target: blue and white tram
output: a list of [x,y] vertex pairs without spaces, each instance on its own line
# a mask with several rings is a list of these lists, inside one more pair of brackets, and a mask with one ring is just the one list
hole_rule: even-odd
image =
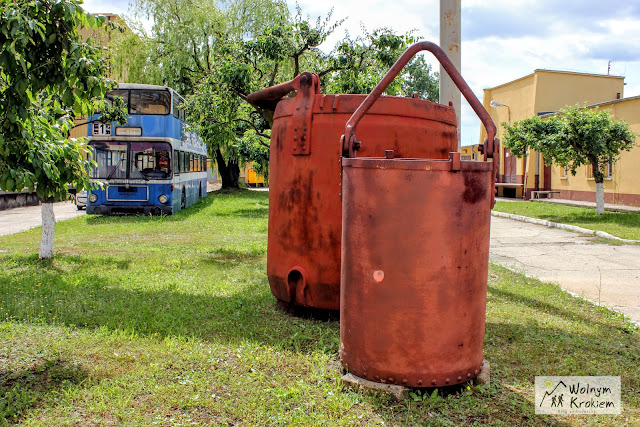
[[129,110],[128,122],[123,127],[116,123],[106,124],[96,121],[89,126],[89,143],[93,150],[94,158],[97,164],[93,171],[92,180],[103,185],[90,191],[87,206],[87,214],[115,214],[142,213],[148,215],[172,214],[193,204],[200,198],[206,196],[207,175],[206,166],[206,147],[198,136],[186,130],[184,111],[178,107],[184,101],[173,89],[163,86],[135,84],[120,84],[118,88],[108,93],[106,98],[122,97]]

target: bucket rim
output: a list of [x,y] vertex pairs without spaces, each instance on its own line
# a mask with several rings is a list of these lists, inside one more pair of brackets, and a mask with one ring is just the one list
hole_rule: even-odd
[[[457,117],[453,107],[424,99],[395,96],[384,96],[367,112],[366,116],[377,115],[402,117],[440,122],[457,127]],[[343,114],[350,115],[354,112],[367,95],[363,94],[316,94],[312,107],[313,115]],[[297,97],[280,99],[273,115],[274,120],[292,116],[295,109]],[[353,102],[353,108],[345,108],[345,102]],[[399,103],[404,105],[402,109],[397,108]]]
[[[343,157],[341,163],[343,168],[359,168],[382,169],[416,170],[433,171],[452,171],[453,162],[451,159],[433,159],[411,158],[399,158],[387,159],[383,157],[375,157],[349,158]],[[465,171],[488,172],[492,170],[492,161],[485,161],[461,160],[459,170]]]

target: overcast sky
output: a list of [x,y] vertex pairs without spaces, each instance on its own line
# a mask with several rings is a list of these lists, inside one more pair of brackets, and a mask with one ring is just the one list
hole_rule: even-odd
[[[536,69],[552,69],[601,74],[607,74],[609,61],[611,74],[625,76],[624,97],[640,96],[640,0],[462,0],[462,75],[481,101],[483,90],[532,73]],[[425,40],[439,42],[439,0],[322,0],[298,0],[303,12],[313,17],[324,16],[333,8],[335,19],[348,18],[342,27],[354,35],[358,34],[362,23],[370,30],[384,26],[402,32],[413,30]],[[462,144],[467,145],[478,143],[480,123],[463,99],[462,126]],[[127,0],[85,0],[85,8],[91,12],[130,13]],[[295,1],[288,0],[291,9],[295,8]],[[434,63],[428,53],[426,58]]]

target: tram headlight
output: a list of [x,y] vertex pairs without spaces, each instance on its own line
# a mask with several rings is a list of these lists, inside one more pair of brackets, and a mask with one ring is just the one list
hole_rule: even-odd
[[95,194],[93,193],[89,195],[89,200],[92,204],[93,203],[97,202],[98,198],[99,197]]
[[162,204],[166,204],[168,201],[168,197],[165,195],[163,194],[158,197],[158,201]]

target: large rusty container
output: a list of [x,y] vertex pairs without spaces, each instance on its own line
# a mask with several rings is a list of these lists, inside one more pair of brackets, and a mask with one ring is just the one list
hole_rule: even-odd
[[450,160],[343,158],[343,213],[341,319],[341,359],[348,371],[362,378],[417,387],[437,387],[462,382],[476,376],[482,364],[488,262],[492,163],[486,162],[460,161],[458,153]]
[[[484,123],[489,137],[483,147],[486,155],[493,155],[495,127],[482,106],[439,48],[431,43],[423,42],[411,47],[348,122],[344,138],[349,156],[342,159],[342,186],[343,208],[341,282],[341,330],[340,357],[344,367],[351,373],[367,380],[416,387],[438,387],[462,383],[477,376],[482,367],[490,230],[490,211],[494,202],[496,162],[492,161],[461,161],[459,152],[452,152],[446,160],[429,158],[421,159],[399,158],[390,147],[385,156],[376,158],[354,157],[359,144],[355,138],[356,126],[392,78],[417,51],[427,49],[434,52]],[[362,135],[361,148],[367,147],[368,140]]]
[[[275,108],[270,149],[269,206],[267,272],[272,293],[280,303],[288,308],[299,306],[323,309],[338,310],[340,302],[340,259],[342,216],[340,192],[342,148],[339,141],[348,120],[367,95],[324,95],[320,93],[318,77],[310,73],[304,73],[294,80],[250,95],[248,100],[255,105],[267,108]],[[419,99],[387,96],[380,99],[360,124],[360,134],[368,140],[360,154],[368,156],[382,156],[385,149],[393,149],[398,156],[444,159],[457,147],[456,115],[451,107]],[[297,91],[296,97],[282,98],[290,91]]]

